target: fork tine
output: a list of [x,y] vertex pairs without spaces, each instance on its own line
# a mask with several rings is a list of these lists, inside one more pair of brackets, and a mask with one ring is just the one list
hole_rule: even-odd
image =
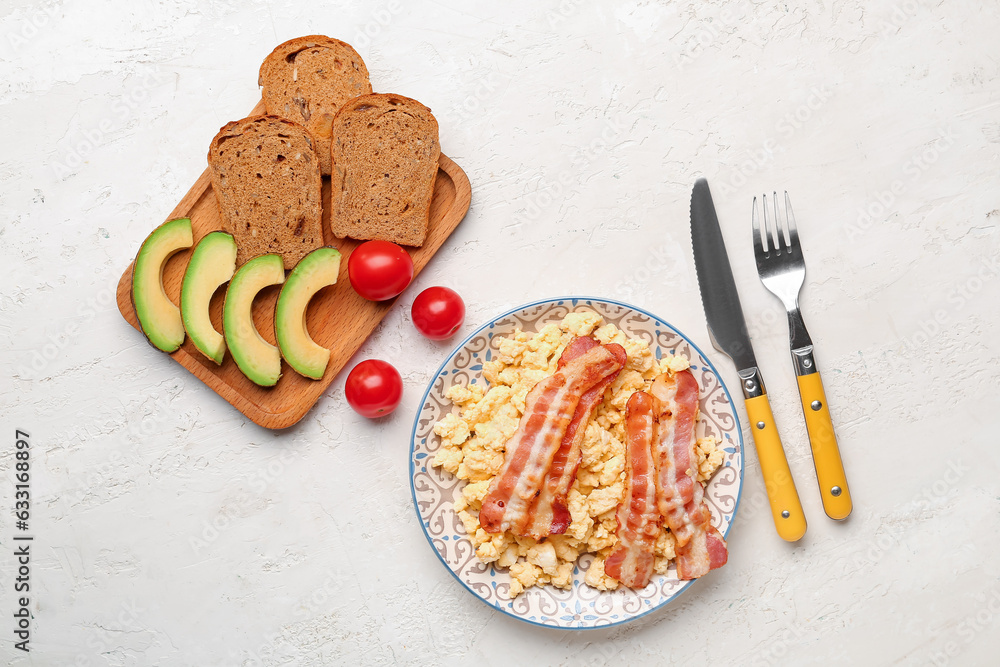
[[785,207],[787,232],[789,237],[789,246],[794,251],[800,248],[798,237],[798,234],[794,216],[790,201],[790,198],[787,191],[785,191]]
[[774,231],[776,242],[776,249],[781,250],[787,250],[788,245],[785,238],[784,226],[782,221],[782,217],[776,193],[774,190],[773,192],[772,202],[774,210],[775,229]]
[[768,224],[767,205],[766,193],[762,197],[762,236],[765,253],[770,249],[773,249],[773,243],[770,237],[770,229]]
[[770,247],[771,250],[777,251],[779,248],[776,237],[774,235],[774,228],[768,214],[768,202],[766,194],[762,194],[763,221],[764,225],[763,234],[765,238],[765,244]]
[[766,246],[762,237],[758,211],[757,198],[754,196],[753,205],[752,221],[753,243],[755,256],[759,260],[763,257],[766,252]]

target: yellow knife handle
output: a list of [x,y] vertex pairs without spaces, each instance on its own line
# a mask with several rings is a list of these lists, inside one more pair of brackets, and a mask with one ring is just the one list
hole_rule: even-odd
[[810,374],[798,376],[798,384],[804,416],[807,428],[823,504],[826,514],[836,520],[842,520],[852,513],[852,501],[841,456],[831,418],[820,373],[815,372]]
[[778,534],[782,539],[792,542],[799,540],[806,532],[807,524],[799,498],[777,430],[770,405],[766,394],[744,399],[746,407],[774,521]]

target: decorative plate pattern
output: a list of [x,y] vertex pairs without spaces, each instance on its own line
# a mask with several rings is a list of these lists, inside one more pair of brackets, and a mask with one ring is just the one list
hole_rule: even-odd
[[716,527],[727,536],[738,506],[742,484],[743,446],[741,430],[731,397],[711,362],[689,339],[663,320],[639,308],[611,300],[583,297],[567,297],[531,303],[503,314],[468,337],[442,364],[424,395],[413,429],[410,453],[411,490],[419,520],[432,549],[457,580],[483,602],[511,616],[533,624],[564,629],[584,629],[617,625],[650,613],[672,601],[693,583],[678,580],[673,565],[666,575],[656,575],[642,591],[625,588],[603,593],[582,583],[592,557],[584,554],[575,570],[572,590],[561,590],[551,586],[529,588],[514,600],[508,600],[509,576],[506,572],[480,562],[459,518],[453,509],[453,502],[464,482],[446,471],[429,466],[429,461],[441,444],[431,429],[447,413],[457,409],[443,395],[452,384],[487,384],[482,375],[482,363],[491,359],[498,349],[493,340],[519,329],[535,333],[548,323],[560,321],[569,312],[592,309],[632,337],[648,341],[658,359],[667,354],[682,354],[688,357],[701,390],[698,436],[718,436],[726,458],[708,485],[706,496]]

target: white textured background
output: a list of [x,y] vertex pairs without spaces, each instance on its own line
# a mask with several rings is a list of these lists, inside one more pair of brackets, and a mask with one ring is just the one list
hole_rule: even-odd
[[[0,361],[0,575],[0,657],[15,665],[172,665],[509,664],[533,656],[539,664],[995,664],[1000,646],[1000,497],[997,448],[1000,423],[1000,232],[1000,15],[994,2],[924,2],[694,3],[622,2],[411,3],[4,0],[0,9]],[[710,350],[689,246],[688,201],[691,183],[702,174],[710,179],[760,361],[811,526],[800,544],[783,544],[773,530],[752,448],[728,566],[693,586],[675,605],[620,629],[579,633],[539,630],[503,616],[468,595],[441,566],[420,533],[407,480],[407,441],[420,393],[452,345],[424,342],[409,323],[408,304],[422,287],[442,283],[458,288],[470,308],[465,333],[498,312],[529,300],[572,293],[618,298],[650,308]],[[339,381],[297,427],[276,434],[256,427],[126,325],[114,304],[115,284],[147,233],[166,216],[204,168],[207,144],[220,126],[254,107],[258,64],[277,42],[313,32],[351,41],[366,60],[375,90],[410,95],[431,106],[441,122],[441,146],[469,173],[474,202],[466,220],[357,356],[387,358],[404,373],[405,402],[393,417],[373,423],[350,412]],[[757,281],[748,237],[751,197],[785,187],[792,193],[809,270],[801,301],[832,406],[857,508],[845,524],[823,516],[787,350],[783,310]],[[14,428],[31,432],[34,457],[33,653],[14,652],[11,517]],[[716,353],[724,378],[735,385],[733,366]]]

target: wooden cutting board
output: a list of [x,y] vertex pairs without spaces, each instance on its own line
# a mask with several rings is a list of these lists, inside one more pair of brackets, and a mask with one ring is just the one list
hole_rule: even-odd
[[[318,381],[301,377],[282,361],[282,377],[273,388],[258,387],[244,376],[228,352],[222,365],[218,366],[198,352],[189,338],[170,356],[257,424],[272,429],[286,428],[298,422],[320,398],[337,375],[397,301],[373,302],[363,299],[351,287],[347,273],[347,258],[360,241],[335,238],[330,231],[330,178],[323,177],[323,221],[324,243],[339,248],[343,257],[337,284],[323,289],[311,300],[307,313],[307,326],[311,336],[318,344],[331,349],[331,358],[324,377]],[[455,162],[442,154],[434,188],[427,239],[421,248],[408,248],[417,274],[423,268],[465,216],[471,202],[471,188],[467,176]],[[191,219],[195,244],[209,232],[222,229],[222,221],[207,169],[166,219],[187,217]],[[272,286],[262,291],[253,304],[254,322],[263,337],[274,345],[273,316],[279,286]],[[165,266],[163,280],[167,295],[179,304],[180,285],[194,246],[171,258]],[[133,267],[130,263],[120,280],[117,291],[117,302],[124,319],[139,331],[131,296]],[[221,288],[213,297],[210,308],[211,318],[217,330],[221,331],[223,292]],[[251,114],[263,113],[263,103],[259,103]],[[149,354],[164,354],[150,345]]]

